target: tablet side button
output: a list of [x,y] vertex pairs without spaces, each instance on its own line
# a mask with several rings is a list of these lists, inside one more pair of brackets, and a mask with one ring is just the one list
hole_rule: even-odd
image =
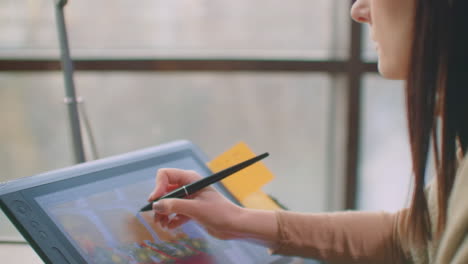
[[39,236],[43,239],[47,239],[48,237],[48,236],[45,232],[41,231],[37,232],[39,233]]
[[14,200],[12,204],[13,208],[15,208],[16,212],[23,216],[28,216],[31,211],[31,209],[28,204],[27,205],[24,201],[18,200]]
[[35,229],[37,229],[39,227],[39,223],[35,221],[31,221],[31,226]]
[[54,253],[55,257],[53,260],[55,264],[55,260],[57,260],[56,264],[57,263],[63,264],[62,263],[66,264],[66,263],[70,264],[70,263],[61,252],[58,248],[54,247],[52,247],[52,252]]

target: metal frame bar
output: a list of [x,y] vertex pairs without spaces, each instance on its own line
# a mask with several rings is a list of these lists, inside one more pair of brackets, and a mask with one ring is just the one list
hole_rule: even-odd
[[73,77],[73,63],[71,59],[64,13],[64,8],[67,3],[67,0],[57,0],[55,7],[56,22],[59,42],[60,43],[61,57],[61,65],[63,70],[65,89],[65,102],[67,106],[70,126],[70,131],[72,139],[73,149],[75,161],[77,163],[85,162],[85,157],[83,140],[81,130],[80,115],[79,117],[78,108]]
[[[272,59],[266,60],[244,59],[173,59],[169,58],[159,59],[140,59],[124,58],[120,59],[99,58],[95,59],[77,59],[73,61],[75,70],[82,71],[216,71],[282,71],[315,72],[344,73],[348,72],[349,66],[349,61],[289,60]],[[61,66],[60,61],[56,60],[42,59],[27,59],[23,60],[15,59],[0,59],[0,71],[13,72],[38,71],[61,71]],[[355,62],[353,66],[365,72],[376,72],[377,68],[375,63],[360,62],[357,66]]]
[[362,75],[365,73],[361,56],[362,36],[362,26],[355,22],[351,22],[351,34],[350,57],[348,64],[348,75],[347,86],[349,92],[348,95],[348,123],[346,168],[345,171],[346,175],[345,188],[345,209],[356,209],[357,205],[356,202],[357,184],[358,166],[360,122],[360,112],[361,102],[360,98],[361,92]]

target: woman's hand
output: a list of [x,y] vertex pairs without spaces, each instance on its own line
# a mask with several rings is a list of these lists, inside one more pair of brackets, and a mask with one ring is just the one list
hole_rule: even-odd
[[[196,193],[185,199],[163,199],[153,204],[153,209],[155,213],[155,221],[157,221],[164,227],[175,228],[192,219],[204,227],[211,235],[220,239],[228,239],[241,238],[242,236],[239,232],[237,224],[239,217],[242,213],[243,209],[230,201],[212,187],[206,187]],[[175,189],[203,178],[195,172],[191,171],[176,169],[160,169],[157,174],[156,179],[156,187],[147,200],[152,201]]]
[[[206,187],[196,193],[185,199],[163,199],[153,204],[153,209],[155,214],[154,218],[164,227],[175,228],[187,222],[188,220],[193,219],[206,229],[209,234],[220,239],[247,239],[253,242],[267,246],[274,247],[278,239],[278,227],[275,212],[271,211],[248,209],[238,206],[227,199],[212,187]],[[157,174],[156,181],[156,187],[147,200],[152,201],[161,196],[175,189],[203,178],[195,172],[191,171],[176,169],[160,169]]]

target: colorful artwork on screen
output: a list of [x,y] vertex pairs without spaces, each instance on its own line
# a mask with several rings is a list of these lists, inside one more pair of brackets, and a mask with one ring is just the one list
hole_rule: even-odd
[[[138,209],[143,203],[130,198],[136,196],[132,193],[137,191],[140,184],[128,185],[124,188],[96,194],[69,202],[58,204],[50,208],[50,212],[56,220],[62,227],[67,235],[78,247],[89,263],[104,264],[110,263],[135,264],[183,264],[187,263],[202,264],[218,263],[210,252],[213,252],[213,245],[209,245],[209,239],[203,231],[193,223],[188,223],[174,230],[163,229],[160,224],[153,221],[153,212],[138,213]],[[217,249],[219,254],[219,245]]]

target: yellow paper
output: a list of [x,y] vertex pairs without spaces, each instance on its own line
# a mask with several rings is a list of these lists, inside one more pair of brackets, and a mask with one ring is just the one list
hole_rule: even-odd
[[[237,200],[241,202],[251,194],[259,191],[261,187],[273,179],[274,177],[268,168],[260,161],[222,180],[223,185],[230,191]],[[217,172],[231,166],[256,156],[256,154],[243,142],[241,142],[236,145],[207,164],[208,166],[213,172]]]
[[281,207],[265,193],[263,191],[259,190],[259,191],[253,193],[244,198],[241,202],[241,204],[245,207],[254,209],[275,210],[281,209]]

